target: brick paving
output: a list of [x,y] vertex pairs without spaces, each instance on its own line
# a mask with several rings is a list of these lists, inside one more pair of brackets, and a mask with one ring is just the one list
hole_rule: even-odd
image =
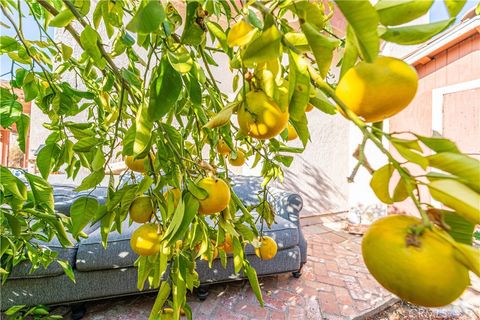
[[[363,263],[360,252],[361,237],[333,230],[319,224],[302,227],[308,241],[308,261],[303,268],[301,278],[297,279],[288,274],[266,277],[260,280],[266,307],[260,307],[247,281],[240,281],[210,286],[210,296],[204,302],[200,302],[194,295],[188,296],[188,302],[192,309],[195,319],[201,320],[206,319],[210,320],[217,319],[227,320],[268,319],[276,320],[285,319],[353,319],[382,306],[388,306],[396,299],[373,280]],[[146,319],[156,296],[149,294],[87,304],[86,320],[119,319]]]

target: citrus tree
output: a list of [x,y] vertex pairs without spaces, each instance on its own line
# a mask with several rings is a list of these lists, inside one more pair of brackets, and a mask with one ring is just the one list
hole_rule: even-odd
[[[225,266],[227,255],[232,253],[235,273],[244,272],[260,304],[264,305],[256,273],[244,256],[244,245],[252,242],[260,259],[271,259],[276,253],[276,243],[256,228],[254,210],[263,224],[271,225],[276,216],[269,199],[268,183],[282,178],[284,168],[291,165],[295,153],[301,153],[309,145],[308,112],[314,108],[329,114],[339,113],[359,129],[364,138],[358,149],[358,167],[368,166],[365,144],[369,141],[385,155],[388,162],[372,174],[371,187],[382,202],[391,204],[410,198],[418,211],[402,219],[387,217],[374,224],[365,237],[363,252],[367,267],[381,284],[404,299],[423,305],[444,305],[456,299],[468,285],[468,270],[480,274],[478,250],[472,247],[473,227],[480,222],[480,181],[479,162],[461,152],[454,143],[442,137],[429,137],[411,133],[407,136],[382,131],[381,121],[403,110],[415,96],[418,80],[415,70],[399,59],[379,56],[380,43],[420,44],[451,26],[466,1],[444,0],[451,18],[426,25],[402,25],[428,13],[434,0],[380,1],[374,6],[367,0],[326,2],[294,1],[142,1],[106,0],[95,2],[79,0],[0,0],[2,12],[6,18],[1,27],[13,28],[17,36],[0,36],[0,51],[12,59],[10,88],[1,88],[1,126],[8,129],[15,123],[19,133],[19,144],[24,152],[30,120],[12,89],[23,89],[25,101],[32,101],[50,120],[42,125],[51,131],[37,157],[38,176],[25,172],[26,184],[5,168],[1,167],[1,271],[4,282],[15,265],[28,259],[35,268],[57,261],[74,281],[72,269],[65,261],[57,260],[55,252],[39,247],[35,240],[49,241],[56,236],[63,246],[71,245],[70,236],[78,240],[87,236],[82,230],[89,224],[99,223],[105,247],[111,231],[120,231],[125,218],[143,224],[132,234],[131,247],[138,255],[138,288],[160,288],[150,318],[165,317],[164,304],[172,306],[174,319],[180,317],[181,310],[192,316],[185,298],[186,292],[199,285],[195,259],[212,260],[219,257]],[[69,178],[75,178],[80,169],[90,172],[76,190],[93,190],[107,177],[109,191],[104,205],[88,196],[75,201],[68,216],[55,212],[52,189],[47,180],[50,172],[62,169]],[[260,166],[264,181],[255,206],[245,206],[230,186],[229,166],[243,166],[247,157],[254,158],[253,166]],[[219,58],[228,61],[233,80],[230,94],[221,91],[211,69]],[[26,39],[22,22],[27,15],[33,16],[42,39]],[[116,180],[109,164],[123,158],[129,170]],[[334,30],[329,23],[334,14],[343,15],[347,23],[345,30]],[[434,207],[421,198],[421,188],[446,207]],[[303,147],[293,148],[285,142],[299,138]],[[412,165],[425,170],[421,176],[410,173]],[[400,156],[394,156],[384,144],[387,140]],[[431,271],[444,264],[437,279]],[[437,280],[444,277],[438,290],[432,290]],[[59,37],[52,37],[51,29],[58,30]],[[73,49],[66,37],[77,43]],[[408,278],[396,277],[408,273]]]

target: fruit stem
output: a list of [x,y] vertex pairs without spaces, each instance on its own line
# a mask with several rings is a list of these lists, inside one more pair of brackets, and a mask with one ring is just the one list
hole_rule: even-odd
[[[309,63],[308,65],[308,70],[312,80],[314,81],[318,88],[335,101],[338,107],[343,111],[347,118],[353,122],[361,131],[363,135],[373,142],[381,152],[385,154],[389,161],[395,168],[403,179],[407,180],[411,180],[411,176],[391,154],[383,145],[381,141],[372,132],[368,130],[366,124],[356,114],[351,111],[335,93],[334,89],[327,83],[321,77]],[[426,212],[422,207],[420,202],[411,189],[406,190],[410,197],[414,202],[422,218],[423,226],[431,228],[432,224]]]

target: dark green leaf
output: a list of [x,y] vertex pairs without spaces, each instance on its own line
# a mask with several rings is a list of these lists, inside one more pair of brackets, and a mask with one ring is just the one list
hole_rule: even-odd
[[77,237],[80,232],[82,232],[83,228],[90,222],[95,215],[98,209],[98,202],[96,199],[89,197],[82,197],[75,200],[70,209],[70,215],[72,222],[71,231],[73,236]]
[[54,204],[53,189],[51,185],[43,178],[29,173],[25,173],[25,177],[29,183],[31,189],[33,193],[36,206],[49,210],[50,212],[54,212]]
[[452,237],[455,241],[469,245],[472,245],[472,238],[473,232],[475,228],[475,225],[465,219],[454,212],[449,211],[445,210],[441,210],[442,215],[445,223],[450,227],[450,230],[447,230]]
[[181,43],[193,46],[197,46],[204,42],[205,38],[205,32],[204,30],[197,21],[197,11],[201,9],[201,3],[194,1],[188,1],[187,3],[185,23],[184,29],[181,38]]
[[182,80],[180,75],[171,65],[167,58],[165,56],[155,73],[155,77],[150,84],[149,94],[150,98],[148,108],[148,115],[153,120],[159,120],[169,112],[175,104],[179,96],[183,86]]
[[60,153],[60,147],[56,144],[48,144],[39,151],[36,159],[36,163],[39,170],[43,178],[47,179],[53,166],[56,161],[57,157]]
[[88,25],[87,25],[81,34],[80,39],[82,46],[85,51],[96,63],[102,70],[105,65],[105,61],[102,57],[100,50],[97,44],[97,42],[101,39],[97,31]]
[[23,153],[25,153],[26,149],[26,144],[28,136],[30,121],[30,117],[27,115],[22,113],[19,119],[16,123],[17,128],[18,132],[18,136],[17,140],[20,148]]
[[94,137],[86,137],[81,139],[76,143],[74,144],[73,149],[76,152],[88,152],[90,151],[99,144],[100,140]]

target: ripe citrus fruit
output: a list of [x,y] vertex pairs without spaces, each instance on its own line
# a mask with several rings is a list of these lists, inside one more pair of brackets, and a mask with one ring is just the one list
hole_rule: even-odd
[[288,134],[287,141],[290,141],[296,139],[298,136],[296,129],[289,123],[287,128]]
[[255,252],[257,256],[263,260],[269,260],[273,258],[276,254],[277,252],[277,244],[274,239],[268,236],[264,236],[260,238],[259,239],[260,243],[260,247],[259,248],[255,248]]
[[145,172],[145,161],[149,160],[148,159],[148,157],[147,157],[140,159],[134,159],[134,157],[132,156],[127,156],[125,159],[125,163],[128,168],[133,171],[143,173]]
[[251,91],[246,94],[246,100],[239,109],[238,114],[238,120],[241,130],[246,134],[254,138],[261,139],[269,139],[274,137],[284,130],[287,124],[289,116],[287,111],[282,112],[277,103],[263,92],[261,91]]
[[233,248],[233,244],[232,239],[230,234],[225,234],[224,242],[219,246],[222,249],[227,253],[233,253],[234,249]]
[[216,148],[218,153],[224,156],[225,156],[229,155],[231,151],[230,149],[223,139],[220,139],[217,144]]
[[228,206],[231,197],[230,188],[224,180],[212,177],[206,177],[201,180],[198,184],[198,186],[206,191],[208,195],[205,199],[201,200],[200,201],[199,213],[203,214],[212,214],[224,210]]
[[234,160],[230,154],[229,160],[229,163],[233,166],[242,166],[245,162],[246,159],[245,156],[244,152],[238,149],[237,152],[237,156]]
[[305,111],[308,112],[312,111],[314,109],[314,105],[310,103],[308,103],[306,108]]
[[416,93],[418,85],[418,76],[414,68],[401,60],[394,58],[380,56],[373,63],[361,62],[354,67],[348,70],[340,81],[336,89],[336,94],[345,104],[348,108],[367,122],[379,122],[396,114],[405,108],[412,100]]
[[150,223],[141,226],[133,232],[130,241],[130,246],[134,252],[141,256],[149,256],[154,255],[160,251],[161,246],[160,242],[161,236],[158,232],[158,227],[156,224]]
[[163,193],[163,195],[165,199],[167,202],[168,204],[170,194],[173,194],[174,208],[176,208],[180,199],[182,195],[181,191],[177,188],[172,188]]
[[469,284],[469,278],[468,269],[455,258],[455,248],[438,233],[444,232],[437,228],[433,230],[427,229],[419,236],[414,236],[410,231],[410,227],[421,224],[421,220],[413,216],[393,215],[378,220],[372,224],[364,236],[362,243],[362,252],[365,263],[369,271],[381,285],[401,298],[415,304],[428,307],[437,307],[446,305],[457,299]]
[[135,222],[139,223],[143,223],[147,222],[151,219],[154,210],[150,196],[143,195],[136,198],[132,203],[129,209],[130,218]]

